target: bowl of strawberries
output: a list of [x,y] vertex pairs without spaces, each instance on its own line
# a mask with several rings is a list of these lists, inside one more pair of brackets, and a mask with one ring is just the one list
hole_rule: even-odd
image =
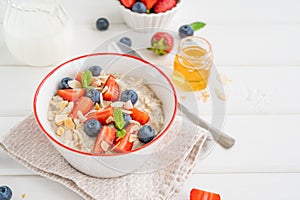
[[173,124],[177,111],[177,99],[174,87],[166,74],[153,64],[138,58],[128,55],[112,53],[96,53],[75,58],[62,64],[50,72],[43,80],[37,88],[34,99],[34,112],[36,120],[42,131],[62,156],[76,169],[91,176],[105,178],[118,177],[135,171],[155,152],[166,134],[173,134],[169,130]]
[[119,5],[119,9],[127,25],[134,29],[138,31],[144,31],[151,30],[151,28],[164,27],[171,21],[173,17],[181,3],[180,0],[118,0],[120,4]]

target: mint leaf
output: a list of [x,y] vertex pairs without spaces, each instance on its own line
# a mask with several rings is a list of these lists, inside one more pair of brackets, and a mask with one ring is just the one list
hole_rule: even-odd
[[91,84],[93,75],[92,76],[92,72],[89,70],[87,70],[83,73],[82,78],[82,85],[83,87],[87,87]]
[[126,134],[126,130],[122,129],[123,130],[118,130],[116,133],[117,138],[123,138]]
[[205,27],[206,25],[206,23],[202,22],[195,22],[191,24],[190,25],[194,31],[200,30],[200,29]]
[[122,112],[120,109],[116,108],[114,110],[114,119],[115,127],[120,130],[122,130],[124,128],[125,124],[125,123]]

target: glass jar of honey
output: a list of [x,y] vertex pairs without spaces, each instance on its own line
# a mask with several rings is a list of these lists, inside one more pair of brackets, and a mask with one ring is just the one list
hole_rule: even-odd
[[210,73],[211,68],[213,64],[213,58],[212,49],[210,43],[205,39],[201,37],[194,36],[190,36],[182,39],[179,43],[178,47],[178,51],[175,57],[174,64],[174,69],[172,78],[174,83],[178,86],[185,91],[196,91],[204,89],[207,87],[208,80]]

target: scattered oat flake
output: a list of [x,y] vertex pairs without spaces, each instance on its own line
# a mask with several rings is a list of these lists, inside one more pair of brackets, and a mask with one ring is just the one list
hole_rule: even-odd
[[215,92],[217,96],[220,100],[226,101],[227,99],[227,95],[226,97],[225,93],[221,92],[219,89],[215,88]]
[[187,97],[185,96],[181,96],[179,97],[183,100],[186,100]]
[[224,74],[220,73],[218,77],[217,77],[219,82],[220,82],[224,85],[226,85],[231,82],[233,81],[229,79],[228,76],[227,76]]

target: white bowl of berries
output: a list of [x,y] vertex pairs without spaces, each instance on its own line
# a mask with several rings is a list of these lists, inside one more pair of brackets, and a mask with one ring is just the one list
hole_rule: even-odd
[[169,131],[177,112],[177,101],[176,92],[170,80],[159,68],[141,59],[127,55],[112,53],[97,53],[79,57],[64,63],[53,70],[45,77],[38,87],[34,99],[34,113],[38,124],[46,136],[67,161],[75,168],[84,173],[96,177],[108,178],[121,176],[137,170],[154,152],[166,134],[173,134]]
[[119,9],[127,25],[134,29],[138,31],[145,31],[143,32],[151,31],[153,28],[164,27],[170,22],[171,22],[174,15],[181,3],[180,0],[116,0],[120,3],[119,5]]

